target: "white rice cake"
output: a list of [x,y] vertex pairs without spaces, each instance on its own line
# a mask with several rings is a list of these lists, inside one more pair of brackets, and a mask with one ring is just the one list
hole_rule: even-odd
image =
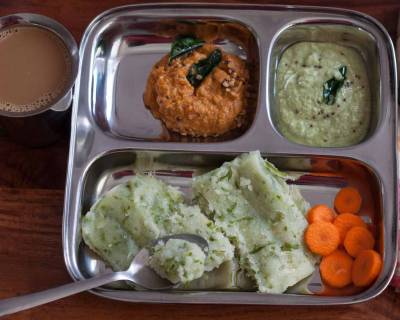
[[[166,235],[187,233],[200,235],[209,242],[209,250],[205,264],[205,271],[210,271],[220,266],[223,262],[231,260],[233,256],[234,248],[227,237],[216,227],[214,223],[201,212],[198,206],[188,206],[183,203],[183,195],[178,189],[174,188],[151,176],[136,176],[126,183],[119,185],[111,190],[91,207],[89,218],[82,218],[82,233],[85,243],[111,265],[114,270],[126,270],[127,261],[131,261],[135,253],[133,248],[141,248],[150,244],[152,240]],[[129,237],[123,245],[114,246],[113,237],[121,238],[125,236]],[[107,230],[108,236],[104,238],[98,233],[104,233],[104,218],[112,222]],[[107,252],[113,247],[113,253]],[[127,256],[125,260],[120,257]]]
[[268,162],[263,159],[258,151],[241,156],[217,169],[196,178],[193,185],[195,196],[202,210],[208,214],[237,247],[241,265],[256,282],[260,292],[275,293],[281,293],[291,286],[310,275],[314,270],[315,258],[308,252],[303,241],[303,234],[307,224],[304,214],[309,205],[301,196],[298,190],[293,186],[289,186],[285,181],[287,177]]

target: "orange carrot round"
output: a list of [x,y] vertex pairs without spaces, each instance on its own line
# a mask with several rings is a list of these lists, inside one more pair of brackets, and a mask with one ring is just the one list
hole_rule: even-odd
[[349,213],[343,213],[338,215],[335,219],[333,223],[338,230],[340,235],[341,242],[343,242],[348,231],[353,227],[358,226],[366,228],[367,227],[365,223],[359,216]]
[[340,190],[337,194],[334,201],[334,205],[336,209],[339,213],[356,213],[360,210],[362,202],[362,199],[360,194],[357,189],[356,189],[352,187],[345,187]]
[[340,237],[338,231],[333,224],[328,222],[322,221],[318,221],[309,225],[306,230],[304,235],[306,243],[311,252],[324,256],[328,255],[334,251],[338,246],[340,242]]
[[314,206],[310,209],[309,210],[307,214],[307,220],[309,224],[314,223],[312,222],[322,221],[331,222],[334,220],[335,214],[333,210],[327,206],[322,204]]
[[359,253],[354,262],[352,270],[352,280],[355,285],[361,287],[370,285],[378,276],[381,270],[382,264],[382,259],[379,253],[373,250],[364,250]]
[[333,287],[338,288],[342,288],[352,283],[352,271],[353,259],[346,253],[340,250],[337,250],[329,255],[323,258],[320,264],[320,272],[322,280],[327,284]]
[[369,230],[363,227],[354,227],[349,230],[346,235],[344,241],[344,246],[348,254],[352,256],[352,257],[356,257],[360,252],[364,250],[373,249],[375,243],[375,239]]

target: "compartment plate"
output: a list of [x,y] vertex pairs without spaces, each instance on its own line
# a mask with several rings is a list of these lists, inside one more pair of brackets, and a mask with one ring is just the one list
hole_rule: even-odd
[[[357,295],[342,297],[303,296],[290,294],[280,295],[260,294],[253,292],[183,292],[176,293],[142,292],[100,288],[92,292],[109,298],[140,302],[187,303],[282,304],[345,304],[364,301],[378,295],[387,286],[394,271],[396,250],[397,188],[396,149],[395,145],[396,129],[396,70],[393,46],[389,36],[380,24],[368,16],[351,11],[321,8],[249,5],[160,4],[127,6],[110,10],[96,18],[88,27],[83,38],[80,50],[81,64],[75,92],[72,121],[70,153],[66,190],[63,227],[64,256],[68,270],[75,281],[85,277],[82,267],[83,261],[79,255],[80,236],[79,221],[83,208],[89,201],[85,192],[88,178],[95,167],[99,176],[119,166],[127,165],[126,160],[100,161],[119,150],[132,153],[136,150],[173,152],[184,151],[194,154],[211,154],[210,158],[222,155],[237,154],[257,149],[269,157],[283,158],[289,155],[312,160],[324,158],[352,159],[368,168],[376,178],[382,216],[379,222],[381,247],[385,263],[380,277],[372,287]],[[95,58],[99,36],[105,29],[122,22],[129,29],[129,23],[141,18],[164,19],[169,18],[182,19],[194,17],[207,19],[221,19],[245,25],[253,34],[258,43],[259,79],[257,109],[252,126],[243,134],[233,139],[222,142],[207,141],[202,143],[191,141],[153,141],[149,139],[127,139],[121,136],[133,134],[128,122],[118,123],[118,118],[127,121],[130,112],[120,114],[117,119],[106,105],[115,98],[110,92],[120,92],[119,82],[128,80],[129,74],[121,74],[111,79],[121,79],[116,82],[96,82],[102,84],[93,87],[93,83],[106,76],[105,62]],[[291,143],[279,134],[272,124],[269,94],[272,87],[271,71],[272,45],[282,31],[297,23],[324,23],[350,25],[368,32],[375,40],[379,62],[380,115],[373,135],[359,145],[345,148],[312,148]],[[128,55],[121,62],[133,69],[132,56]],[[148,138],[159,131],[147,132],[145,127],[141,132],[142,137]],[[103,112],[94,112],[94,106],[101,108]],[[128,97],[124,97],[123,105],[128,105]],[[307,198],[307,187],[302,187]],[[135,117],[134,107],[130,116]],[[118,28],[115,32],[118,39]]]

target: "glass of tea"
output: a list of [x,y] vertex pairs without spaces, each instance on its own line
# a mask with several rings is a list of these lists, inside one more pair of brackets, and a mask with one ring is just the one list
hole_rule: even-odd
[[73,37],[66,28],[59,23],[45,16],[34,14],[16,14],[0,18],[0,125],[6,132],[10,138],[22,144],[34,147],[49,145],[62,137],[68,127],[68,114],[72,99],[72,89],[78,71],[79,57],[77,45]]

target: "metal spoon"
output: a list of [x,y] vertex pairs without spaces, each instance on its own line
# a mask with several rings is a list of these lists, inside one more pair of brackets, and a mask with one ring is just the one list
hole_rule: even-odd
[[47,303],[81,292],[88,290],[117,281],[123,280],[130,281],[139,286],[145,289],[152,290],[162,290],[171,289],[177,286],[157,275],[151,268],[147,266],[147,261],[153,246],[160,241],[166,242],[170,239],[180,239],[189,241],[196,244],[207,254],[208,248],[208,244],[206,240],[200,236],[189,234],[181,234],[179,235],[173,235],[160,238],[152,242],[151,246],[140,250],[131,263],[130,267],[126,271],[114,272],[107,272],[91,278],[79,281],[43,291],[39,292],[11,298],[0,301],[0,317],[6,315],[24,310]]

